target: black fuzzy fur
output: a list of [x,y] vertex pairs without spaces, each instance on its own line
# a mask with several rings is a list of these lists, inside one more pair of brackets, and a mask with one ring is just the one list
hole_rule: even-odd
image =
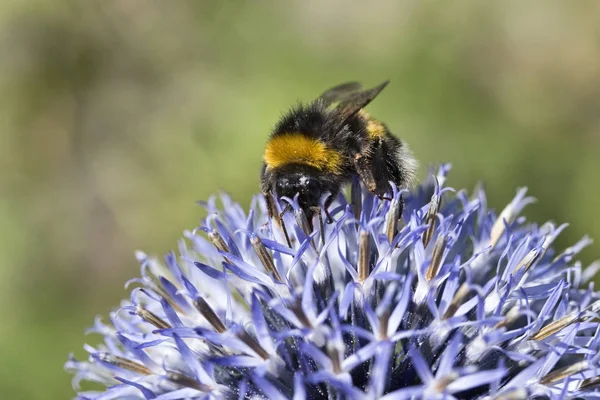
[[[341,171],[331,171],[324,167],[320,169],[300,164],[290,164],[270,170],[263,164],[261,175],[261,187],[264,194],[274,192],[278,198],[284,196],[292,198],[298,192],[300,204],[307,215],[314,214],[308,209],[320,206],[323,195],[336,196],[342,185],[350,183],[353,175],[358,175],[373,193],[382,196],[391,191],[389,181],[393,182],[400,188],[408,186],[411,182],[416,164],[403,142],[393,136],[385,126],[385,133],[382,137],[372,138],[367,133],[367,118],[358,112],[376,96],[388,82],[375,88],[362,92],[355,91],[344,98],[339,99],[339,105],[334,108],[329,107],[331,96],[326,101],[321,97],[308,104],[299,104],[286,113],[275,126],[269,140],[284,134],[297,133],[322,142],[330,149],[342,155],[343,161]],[[324,93],[336,95],[336,88],[343,88],[346,84],[334,87]]]

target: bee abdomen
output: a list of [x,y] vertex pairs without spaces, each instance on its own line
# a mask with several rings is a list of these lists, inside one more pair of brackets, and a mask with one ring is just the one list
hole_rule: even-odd
[[377,120],[373,118],[366,111],[362,110],[359,111],[359,115],[365,123],[365,131],[368,138],[373,140],[385,138],[388,134],[387,128],[384,124]]

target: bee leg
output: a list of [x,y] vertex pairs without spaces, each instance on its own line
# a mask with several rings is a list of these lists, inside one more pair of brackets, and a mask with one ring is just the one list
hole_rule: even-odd
[[288,234],[283,218],[284,214],[292,209],[292,205],[288,203],[285,207],[282,212],[278,214],[278,216],[277,221],[283,232],[287,243],[288,247],[292,247],[291,241]]
[[275,205],[274,203],[272,194],[269,192],[265,193],[263,193],[265,200],[268,216],[269,219],[272,219],[276,211]]
[[375,194],[377,187],[377,183],[372,171],[372,161],[366,156],[359,153],[354,155],[353,161],[355,169],[359,176],[366,186],[371,193]]
[[324,225],[322,214],[322,211],[320,207],[314,206],[316,207],[311,207],[311,210],[318,215],[319,220],[319,224],[321,235],[322,243],[324,246],[325,242],[325,238]]
[[[270,192],[264,192],[263,195],[265,200],[268,218],[267,222],[261,226],[264,228],[268,225],[270,220],[272,220],[277,213],[277,208],[276,210],[275,202],[273,196]],[[277,219],[277,223],[279,224],[279,219]]]
[[[373,170],[379,168],[374,164],[376,163],[375,158],[368,157],[359,153],[354,156],[355,169],[361,179],[365,184],[370,192],[375,195],[381,200],[393,201],[393,198],[382,194],[381,186],[378,191],[377,182],[373,174]],[[378,152],[372,157],[376,157],[380,154]]]
[[287,212],[291,210],[292,206],[288,203],[285,207],[281,213],[277,213],[277,208],[276,210],[274,199],[271,193],[267,192],[268,193],[264,193],[268,217],[268,221],[262,226],[265,227],[269,224],[269,221],[273,219],[277,214],[277,218],[275,218],[276,223],[284,234],[287,244],[291,249],[291,243],[285,224],[283,220],[283,215]]
[[324,212],[326,216],[326,220],[327,224],[330,224],[334,222],[334,221],[329,212],[329,208],[335,199],[337,195],[337,191],[336,193],[330,193],[330,194],[326,199],[323,206]]

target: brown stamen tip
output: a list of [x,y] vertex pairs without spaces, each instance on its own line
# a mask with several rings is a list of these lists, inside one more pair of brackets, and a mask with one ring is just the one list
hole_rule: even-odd
[[513,276],[519,271],[523,268],[525,268],[525,272],[527,272],[532,265],[540,258],[543,253],[543,250],[541,251],[537,249],[533,249],[527,253],[514,270],[512,274]]
[[448,319],[452,317],[463,303],[464,300],[469,292],[469,289],[466,283],[463,283],[456,292],[448,308],[443,317],[443,319]]
[[597,388],[600,384],[600,376],[597,376],[585,379],[580,383],[579,390],[589,389],[593,388]]
[[572,324],[587,321],[600,311],[600,300],[593,303],[582,312],[573,312],[556,321],[554,321],[545,326],[532,336],[532,340],[542,340]]
[[580,322],[580,318],[575,315],[571,314],[550,323],[541,329],[535,334],[532,337],[533,340],[542,340],[570,325],[577,322]]
[[208,233],[208,238],[217,249],[223,252],[229,252],[228,246],[222,237],[215,228],[212,231]]
[[226,332],[227,328],[218,316],[210,306],[202,297],[198,297],[198,298],[194,300],[194,306],[199,312],[209,323],[218,333]]
[[398,231],[398,222],[399,224],[401,206],[399,201],[395,200],[391,202],[390,208],[387,214],[386,219],[386,235],[391,245],[394,238]]
[[519,207],[518,209],[516,205],[514,200],[506,206],[500,214],[492,227],[490,234],[490,240],[489,244],[493,249],[497,244],[506,230],[506,226],[510,225],[515,219],[518,215]]
[[203,392],[209,392],[213,390],[211,386],[200,383],[188,376],[178,372],[168,371],[166,374],[166,378],[171,382]]
[[343,371],[340,359],[340,353],[338,349],[330,342],[328,342],[327,347],[327,353],[329,357],[332,362],[332,367],[333,371],[335,374],[339,374]]
[[519,307],[515,306],[514,306],[506,313],[505,318],[498,322],[494,327],[494,329],[506,328],[507,327],[516,321],[520,314],[519,311]]
[[256,353],[260,357],[264,360],[268,360],[270,356],[258,342],[244,330],[242,330],[238,332],[237,331],[236,336]]
[[380,340],[384,340],[388,338],[387,334],[389,319],[391,313],[389,309],[386,309],[379,317],[379,338]]
[[178,313],[185,314],[183,310],[171,296],[163,287],[162,281],[153,273],[149,271],[147,274],[152,283],[149,287],[150,287],[155,291],[171,305]]
[[311,209],[314,213],[315,215],[318,219],[321,236],[322,245],[325,245],[325,237],[324,224],[323,220],[322,211],[320,207],[312,207]]
[[432,258],[431,263],[426,272],[426,280],[431,281],[438,274],[442,261],[444,253],[447,238],[444,234],[443,236],[439,236],[436,240],[432,254]]
[[370,237],[368,231],[360,231],[359,246],[358,269],[358,278],[361,283],[365,281],[369,275],[370,271],[369,265],[370,253]]
[[432,197],[429,209],[426,217],[426,221],[429,225],[427,229],[423,235],[423,244],[426,248],[433,235],[436,220],[436,216],[440,208],[441,204],[441,197],[434,194]]
[[559,369],[549,373],[540,379],[539,383],[545,385],[557,382],[562,380],[570,376],[578,373],[588,369],[589,365],[588,361],[580,361],[568,366]]
[[281,281],[281,278],[276,268],[271,254],[265,247],[261,239],[257,236],[252,236],[250,240],[259,259],[268,273],[272,274],[276,280]]
[[113,354],[103,352],[98,354],[98,359],[103,362],[105,362],[130,371],[145,375],[149,375],[152,373],[146,366],[122,357],[111,355]]
[[299,299],[288,307],[294,314],[298,319],[303,326],[308,328],[312,328],[313,327],[308,317],[302,308],[301,302]]
[[135,310],[135,314],[139,316],[147,322],[153,325],[159,329],[166,329],[171,328],[171,325],[153,313],[149,311],[138,305]]
[[443,393],[450,384],[452,383],[459,377],[458,374],[454,373],[451,372],[450,375],[445,376],[438,379],[437,379],[434,387],[437,392],[439,393]]

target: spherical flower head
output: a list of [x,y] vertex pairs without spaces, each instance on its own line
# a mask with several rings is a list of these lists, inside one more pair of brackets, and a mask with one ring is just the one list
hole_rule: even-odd
[[528,224],[519,212],[532,201],[523,188],[498,216],[488,209],[484,191],[478,188],[472,196],[443,187],[449,167],[445,165],[413,192],[393,190],[393,199],[379,199],[354,184],[350,202],[341,194],[330,210],[335,222],[310,224],[295,200],[287,199],[294,208],[279,221],[268,219],[263,198],[255,197],[248,213],[223,194],[219,208],[214,198],[204,204],[209,214],[200,227],[185,234],[179,245],[179,255],[168,253],[161,262],[140,252],[141,278],[133,279],[130,299],[110,315],[110,324],[98,319],[90,331],[103,337],[102,345],[84,347],[90,353],[88,362],[70,358],[65,367],[73,372],[76,391],[82,379],[106,386],[104,391],[80,391],[79,399],[387,399],[455,399],[599,398],[599,328],[600,295],[588,281],[599,267],[596,263],[584,271],[574,257],[590,240],[586,238],[562,252],[555,252],[550,245],[565,226]]

